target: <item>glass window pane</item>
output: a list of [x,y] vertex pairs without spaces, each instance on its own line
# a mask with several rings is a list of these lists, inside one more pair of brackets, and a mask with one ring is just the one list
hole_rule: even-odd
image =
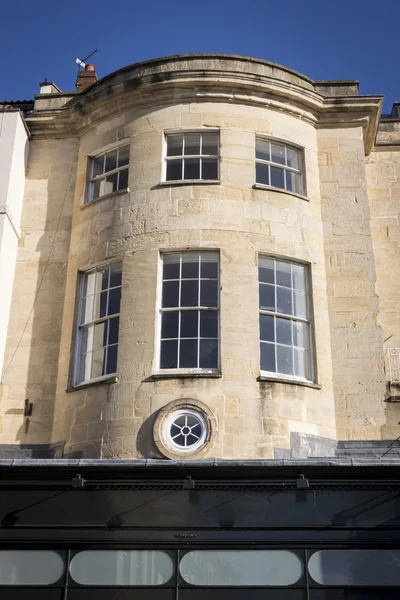
[[111,319],[110,318],[108,329],[108,344],[113,344],[118,343],[119,327],[119,317]]
[[187,338],[198,337],[198,311],[181,311],[181,321],[180,338]]
[[182,160],[176,160],[178,161],[173,160],[175,161],[168,161],[167,165],[166,176],[166,181],[182,180]]
[[180,267],[180,253],[176,253],[172,254],[163,254],[163,279],[179,279]]
[[299,377],[307,379],[309,378],[308,367],[308,352],[302,349],[298,348],[294,348],[294,374]]
[[110,288],[118,286],[120,286],[122,281],[122,264],[120,263],[114,263],[110,265],[110,279],[109,286]]
[[293,264],[292,267],[293,283],[293,287],[304,292],[306,288],[306,267],[303,265]]
[[91,378],[95,378],[100,377],[105,374],[105,369],[104,371],[105,363],[105,356],[106,352],[105,348],[98,348],[92,352],[92,365]]
[[199,257],[198,253],[185,253],[182,257],[182,279],[193,278],[199,278]]
[[96,292],[107,290],[109,286],[109,270],[108,266],[103,269],[100,269],[96,270],[95,274],[96,278]]
[[[58,553],[53,551],[29,550],[2,550],[0,553],[0,585],[51,585],[58,581],[61,577],[64,571],[64,562],[62,557]],[[18,593],[14,592],[15,596],[18,597]]]
[[306,301],[306,296],[304,292],[299,291],[295,290],[294,293],[294,315],[301,318],[306,318],[307,316]]
[[117,287],[119,288],[114,288],[109,290],[108,311],[108,315],[118,314],[120,311],[121,291],[121,287]]
[[200,311],[200,337],[205,338],[218,338],[218,315],[217,311]]
[[289,171],[286,171],[286,189],[295,193],[301,194],[303,193],[302,188],[301,181],[302,183],[301,177],[298,173],[294,173]]
[[277,287],[277,312],[290,315],[292,314],[292,290],[287,288]]
[[119,173],[118,190],[123,190],[127,188],[128,186],[128,169],[122,169]]
[[308,323],[299,322],[297,321],[292,321],[293,329],[293,342],[294,346],[297,346],[303,348],[308,348],[308,327],[309,327]]
[[94,333],[93,334],[93,344],[91,348],[93,350],[97,349],[102,348],[107,345],[108,329],[108,321],[96,324],[93,328]]
[[276,342],[281,344],[292,345],[292,332],[291,321],[288,319],[277,318],[276,319]]
[[161,336],[163,339],[168,338],[178,338],[178,331],[179,313],[180,312],[176,311],[167,312],[163,312],[162,315]]
[[202,179],[205,180],[214,180],[212,181],[218,180],[218,159],[202,159]]
[[114,344],[116,345],[108,346],[107,351],[107,363],[106,367],[105,374],[111,374],[116,373],[117,369],[117,362],[118,344]]
[[83,296],[89,296],[95,293],[96,289],[97,272],[96,271],[92,271],[89,273],[83,274]]
[[184,155],[200,155],[200,133],[195,133],[191,134],[185,134]]
[[293,355],[292,348],[284,346],[277,345],[276,350],[277,348],[277,372],[282,374],[293,375]]
[[179,281],[166,281],[163,283],[162,300],[162,307],[179,307]]
[[218,339],[200,339],[200,367],[207,369],[214,369],[218,368]]
[[129,164],[129,152],[130,148],[128,144],[119,148],[119,152],[118,167],[121,167]]
[[284,173],[284,169],[278,168],[280,167],[275,167],[271,166],[270,168],[271,178],[271,186],[276,187],[281,189],[285,189]]
[[181,156],[183,153],[183,135],[169,135],[167,138],[167,156]]
[[292,283],[291,278],[291,263],[276,261],[276,281],[277,285],[283,285],[281,286],[291,287]]
[[107,310],[107,291],[105,291],[100,294],[96,294],[94,298],[94,319],[102,318],[106,316]]
[[314,553],[309,560],[308,569],[311,576],[317,583],[324,585],[342,585],[355,586],[359,585],[388,586],[400,585],[400,550],[375,549],[371,550],[352,550],[342,549],[340,550],[325,550]]
[[114,150],[106,153],[105,168],[105,172],[111,171],[117,167],[117,149]]
[[263,341],[260,345],[260,369],[263,371],[276,372],[275,361],[275,345],[268,343],[263,343]]
[[94,178],[104,173],[104,155],[100,156],[95,158],[93,158],[93,165],[92,178]]
[[111,174],[106,176],[105,180],[103,180],[103,193],[100,195],[104,195],[112,193],[116,191],[117,191],[118,176],[118,172],[115,172]]
[[271,161],[280,164],[285,165],[285,147],[284,145],[273,142],[271,142]]
[[300,170],[299,151],[296,149],[287,147],[287,166]]
[[177,368],[177,361],[178,341],[176,340],[161,341],[161,346],[160,369],[166,369]]
[[198,306],[198,280],[182,280],[181,285],[181,306],[183,307]]
[[269,161],[270,159],[270,143],[268,140],[258,139],[256,141],[256,158],[263,160]]
[[111,184],[107,184],[106,178],[102,178],[104,179],[99,180],[99,189],[98,196],[101,197],[107,194],[112,192],[112,182]]
[[275,311],[275,287],[271,285],[263,284],[259,284],[259,299],[260,309],[265,310]]
[[100,197],[101,185],[101,181],[98,180],[93,183],[92,188],[91,196],[91,200],[94,200]]
[[274,272],[274,260],[269,258],[260,257],[259,262],[259,281],[266,283],[275,283]]
[[80,358],[79,375],[79,382],[90,380],[92,377],[92,352],[85,353],[87,354],[82,354]]
[[73,557],[70,564],[70,574],[75,582],[82,585],[94,585],[101,586],[106,585],[137,586],[141,585],[152,586],[162,585],[170,580],[174,572],[173,561],[169,555],[161,551],[139,550],[101,550],[97,551],[83,551]]
[[182,557],[179,567],[182,578],[191,585],[206,586],[287,586],[295,584],[303,575],[303,565],[298,556],[291,552],[282,550],[255,551],[251,550],[200,550],[190,552]]
[[274,317],[272,316],[260,314],[260,337],[261,341],[268,341],[275,342],[274,321]]
[[184,339],[180,341],[180,355],[179,368],[197,368],[197,359],[198,339]]
[[184,179],[187,180],[195,180],[200,179],[200,159],[185,159],[184,166]]
[[219,137],[219,133],[202,133],[202,155],[218,155],[219,153],[218,147]]
[[200,276],[203,278],[213,278],[218,279],[218,272],[219,256],[217,253],[207,252],[201,254],[201,265]]
[[95,296],[91,295],[86,298],[83,298],[82,301],[81,324],[87,323],[92,321],[93,320],[93,316],[94,300]]
[[270,185],[269,174],[269,169],[268,165],[260,163],[256,163],[256,183],[258,183],[264,185]]
[[218,282],[215,280],[206,280],[202,279],[200,283],[201,286],[200,291],[200,305],[206,307],[218,307]]

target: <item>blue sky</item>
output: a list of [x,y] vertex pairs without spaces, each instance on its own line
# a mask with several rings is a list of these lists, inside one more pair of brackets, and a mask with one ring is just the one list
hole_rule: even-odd
[[156,57],[182,53],[205,52],[231,53],[257,57],[279,63],[301,72],[314,79],[359,79],[361,94],[385,94],[385,112],[390,111],[393,101],[400,100],[400,0],[280,0],[204,0],[200,2],[177,0],[88,0],[58,2],[42,0],[30,4],[25,0],[12,0],[1,5],[0,100],[32,98],[39,88],[38,83],[46,77],[65,91],[73,91],[76,75],[75,59],[98,47],[100,51],[92,58],[100,77],[128,64]]

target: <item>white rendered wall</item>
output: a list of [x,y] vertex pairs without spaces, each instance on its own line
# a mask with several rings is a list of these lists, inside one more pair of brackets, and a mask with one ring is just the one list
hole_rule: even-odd
[[0,112],[0,375],[3,371],[4,354],[10,310],[12,292],[17,251],[24,191],[26,162],[28,153],[28,137],[21,116],[19,112]]

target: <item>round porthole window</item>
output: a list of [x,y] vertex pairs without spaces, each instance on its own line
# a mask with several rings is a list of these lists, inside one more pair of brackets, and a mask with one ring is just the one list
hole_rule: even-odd
[[180,452],[194,452],[203,446],[208,437],[208,424],[206,419],[200,412],[188,408],[174,411],[167,416],[163,424],[163,434],[164,442],[173,450]]

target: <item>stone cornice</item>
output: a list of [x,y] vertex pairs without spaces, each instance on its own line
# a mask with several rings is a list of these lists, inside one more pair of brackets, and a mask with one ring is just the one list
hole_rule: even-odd
[[[326,96],[320,92],[321,84],[275,64],[240,57],[196,55],[188,57],[175,57],[150,61],[122,69],[104,78],[80,94],[66,94],[68,100],[62,108],[44,109],[33,113],[26,119],[34,137],[65,137],[73,135],[81,135],[96,124],[128,110],[142,110],[150,107],[199,102],[219,102],[250,105],[283,112],[305,121],[316,127],[352,127],[359,126],[363,128],[366,154],[370,152],[373,145],[382,105],[382,96]],[[348,84],[353,91],[356,82],[338,82],[341,89]],[[53,103],[59,94],[52,94]]]

